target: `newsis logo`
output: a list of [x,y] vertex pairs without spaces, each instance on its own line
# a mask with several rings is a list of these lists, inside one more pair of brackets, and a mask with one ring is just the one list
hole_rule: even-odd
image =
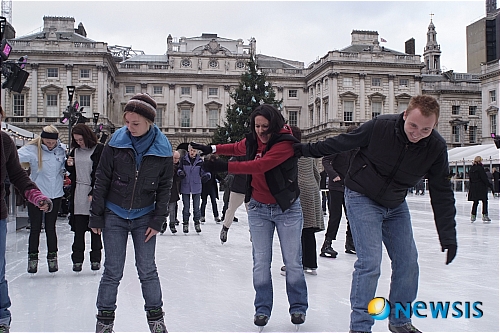
[[[432,302],[428,302],[417,301],[417,302],[404,304],[400,303],[395,303],[393,309],[395,318],[405,317],[410,318],[413,316],[417,318],[432,318],[434,319],[441,318],[445,319],[450,318],[481,318],[483,315],[483,311],[481,308],[483,304],[479,301],[473,302],[466,301],[466,302],[457,301],[453,302]],[[382,297],[374,297],[368,304],[368,312],[375,320],[383,320],[389,317],[391,309],[391,305],[388,300]]]

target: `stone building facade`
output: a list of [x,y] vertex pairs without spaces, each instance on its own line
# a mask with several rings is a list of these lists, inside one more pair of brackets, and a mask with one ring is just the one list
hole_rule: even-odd
[[[76,86],[75,98],[86,111],[85,116],[90,119],[97,112],[105,131],[110,132],[122,125],[122,111],[125,104],[137,92],[148,92],[158,103],[157,124],[177,148],[179,144],[194,140],[209,143],[217,125],[223,123],[227,105],[231,103],[229,92],[237,87],[241,76],[246,71],[246,62],[256,50],[256,41],[252,38],[247,45],[242,39],[235,40],[208,34],[190,38],[167,36],[167,52],[163,55],[149,55],[91,40],[81,23],[76,27],[72,17],[44,17],[44,30],[38,33],[9,40],[13,48],[12,59],[27,54],[29,64],[26,69],[30,75],[23,91],[19,94],[2,89],[2,104],[7,113],[7,122],[37,133],[48,123],[58,124],[63,137],[68,135],[65,126],[58,122],[68,103],[67,86]],[[276,90],[276,99],[283,99],[282,113],[290,124],[300,126],[305,141],[314,141],[341,133],[351,124],[360,124],[379,114],[396,113],[404,111],[411,97],[423,92],[435,95],[441,103],[442,113],[438,129],[449,143],[450,147],[481,143],[484,131],[481,121],[482,105],[480,79],[471,75],[448,72],[442,74],[439,63],[440,48],[435,37],[435,28],[431,20],[424,56],[433,66],[429,69],[419,55],[392,50],[380,45],[377,31],[352,31],[350,45],[340,50],[331,51],[307,67],[301,62],[256,54],[258,68],[267,75]],[[469,140],[472,123],[476,132],[474,140]],[[467,131],[464,125],[451,122],[456,118],[468,124]],[[466,112],[470,107],[476,110],[474,115]],[[455,126],[464,131],[457,136]]]

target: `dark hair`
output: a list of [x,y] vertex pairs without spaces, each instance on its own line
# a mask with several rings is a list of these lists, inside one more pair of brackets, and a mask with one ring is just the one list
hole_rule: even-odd
[[95,134],[87,125],[79,123],[75,125],[72,129],[71,138],[71,147],[75,148],[79,148],[80,147],[75,140],[73,135],[75,134],[82,135],[85,145],[87,148],[91,148],[95,146],[97,144],[98,140]]
[[291,127],[292,133],[294,137],[300,141],[301,141],[301,129],[298,127],[293,125],[289,126]]
[[346,133],[349,133],[357,129],[359,127],[356,125],[351,125],[346,129]]
[[251,130],[256,138],[255,125],[255,118],[260,115],[267,119],[269,122],[269,129],[263,134],[277,134],[282,129],[285,124],[285,119],[277,108],[272,105],[268,104],[262,104],[253,111],[250,116],[250,124]]

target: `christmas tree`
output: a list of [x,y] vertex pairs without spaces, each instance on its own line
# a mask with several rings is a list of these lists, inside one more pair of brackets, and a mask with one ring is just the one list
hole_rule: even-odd
[[214,144],[227,143],[231,143],[239,141],[249,132],[250,115],[255,108],[262,104],[271,104],[281,110],[282,104],[282,100],[275,100],[275,93],[271,83],[267,79],[266,75],[257,68],[254,56],[252,56],[247,65],[247,71],[241,76],[238,88],[231,92],[230,96],[234,102],[233,104],[228,104],[226,114],[226,119],[223,126],[218,126],[213,138]]

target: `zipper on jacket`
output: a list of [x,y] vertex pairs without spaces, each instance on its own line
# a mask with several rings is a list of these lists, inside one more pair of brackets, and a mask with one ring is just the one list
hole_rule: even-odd
[[393,178],[399,167],[405,155],[408,150],[408,143],[406,143],[404,148],[399,157],[391,173],[387,178],[384,188],[383,187],[379,193],[379,196],[382,197],[389,185],[393,180]]
[[[131,201],[129,209],[129,215],[132,208],[134,200],[135,191],[138,178],[138,177],[140,166],[139,167],[136,171],[135,174],[134,184],[132,194]],[[135,160],[135,156],[132,155],[134,154],[131,154],[134,162],[134,166],[136,164]]]

